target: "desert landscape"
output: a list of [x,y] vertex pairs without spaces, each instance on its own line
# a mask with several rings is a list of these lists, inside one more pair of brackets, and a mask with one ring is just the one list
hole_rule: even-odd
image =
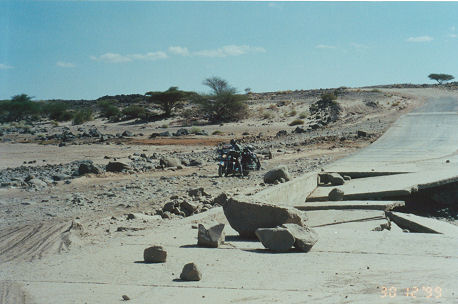
[[[253,197],[290,183],[285,179],[269,184],[262,178],[272,169],[285,165],[289,178],[294,179],[315,172],[323,172],[325,167],[372,144],[402,115],[420,107],[430,98],[458,96],[454,85],[419,87],[398,86],[366,88],[348,88],[247,94],[250,116],[236,122],[190,126],[180,114],[186,111],[186,106],[169,119],[152,122],[133,120],[109,122],[104,117],[73,126],[71,122],[54,124],[45,120],[24,125],[6,124],[2,125],[0,209],[2,214],[0,226],[1,288],[2,303],[105,303],[123,300],[124,293],[133,302],[143,303],[145,299],[140,289],[157,281],[135,276],[125,262],[118,264],[120,249],[132,264],[142,260],[143,249],[151,245],[163,246],[177,256],[190,255],[189,260],[199,260],[192,246],[177,246],[173,241],[194,244],[199,224],[226,223],[226,239],[218,246],[237,250],[240,240],[231,231],[221,209],[233,197]],[[218,176],[217,147],[228,142],[235,138],[243,145],[252,144],[261,161],[261,170],[251,172],[246,176]],[[158,283],[158,296],[166,302],[174,302],[179,299],[168,293],[174,288],[188,288],[173,281],[180,265],[167,260],[166,269],[143,265],[154,276],[162,277],[173,273],[169,283]],[[453,226],[457,224],[456,205],[441,205],[428,210],[428,216]],[[332,116],[334,109],[326,106],[314,111],[324,94],[337,91],[338,114]],[[101,247],[111,251],[96,268],[84,262],[102,254]],[[227,299],[238,299],[243,302],[268,302],[264,296],[239,298],[235,294]],[[80,289],[85,281],[102,285],[88,294]],[[120,283],[123,290],[106,298],[106,289],[117,288]],[[209,289],[208,296],[218,296],[231,290]],[[251,240],[246,244],[254,250],[261,250],[263,244]],[[290,126],[301,114],[302,124]],[[308,225],[320,223],[309,215]],[[200,263],[206,279],[208,270]],[[68,264],[79,271],[66,270]],[[441,298],[446,302],[454,297],[450,293],[448,298]],[[87,280],[77,273],[87,273]],[[224,254],[221,259],[233,260]],[[50,276],[56,270],[59,274]]]
[[457,79],[458,7],[455,2],[201,1],[80,1],[4,0],[0,2],[0,304],[225,303],[309,303],[338,304],[458,303],[458,83]]

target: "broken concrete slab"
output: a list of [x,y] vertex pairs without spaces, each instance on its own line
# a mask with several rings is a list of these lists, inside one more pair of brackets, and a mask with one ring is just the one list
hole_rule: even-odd
[[[458,182],[458,175],[455,167],[445,169],[394,175],[373,177],[368,178],[354,179],[340,186],[334,188],[344,191],[344,200],[375,200],[406,197],[421,190],[430,189]],[[307,197],[306,201],[326,201],[331,190],[329,187],[319,187]]]
[[224,243],[225,236],[223,232],[225,225],[226,224],[218,224],[211,227],[207,229],[204,225],[200,224],[199,223],[198,230],[198,245],[203,247],[207,247],[216,248],[221,244]]
[[286,223],[294,223],[303,226],[307,218],[304,212],[293,208],[277,206],[272,204],[267,204],[254,201],[247,197],[242,197],[238,198],[230,198],[223,206],[224,213],[231,226],[243,237],[249,237],[254,238],[256,229],[261,228],[273,228]]
[[323,228],[328,228],[332,230],[349,229],[360,231],[370,231],[384,225],[388,225],[388,221],[385,215],[385,212],[380,210],[317,210],[313,211],[306,211],[309,218],[307,225],[312,228],[322,227]]
[[285,252],[289,250],[293,246],[295,242],[295,238],[294,237],[289,230],[285,228],[278,227],[276,228],[260,228],[255,231],[257,237],[264,247],[273,251],[280,252]]
[[397,207],[402,207],[406,204],[402,201],[375,201],[363,200],[361,201],[334,201],[312,202],[305,202],[299,205],[296,205],[295,208],[306,211],[317,210],[342,210],[351,209],[374,210],[381,210],[388,211],[393,209]]
[[267,203],[278,204],[289,206],[294,206],[294,204],[299,204],[303,202],[305,197],[306,197],[317,187],[318,179],[318,172],[314,171],[293,179],[286,183],[282,183],[268,188],[253,195],[253,199],[259,201]]
[[441,221],[432,218],[428,218],[415,215],[397,212],[386,212],[387,217],[393,222],[403,229],[407,229],[412,232],[425,233],[434,233],[443,234],[455,237],[458,235],[458,226]]

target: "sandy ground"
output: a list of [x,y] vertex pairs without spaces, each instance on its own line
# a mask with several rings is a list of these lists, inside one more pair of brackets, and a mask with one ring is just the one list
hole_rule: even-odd
[[[354,274],[348,269],[342,273],[345,279],[334,281],[326,277],[331,275],[331,268],[326,267],[323,276],[319,278],[312,292],[298,281],[294,286],[273,285],[268,278],[277,274],[281,278],[287,276],[287,271],[275,267],[282,259],[269,258],[268,267],[259,264],[259,282],[250,286],[247,295],[242,291],[244,279],[227,283],[221,292],[207,294],[206,289],[212,287],[211,280],[222,281],[220,277],[211,277],[197,294],[182,283],[173,283],[185,258],[180,255],[176,264],[162,265],[168,276],[150,279],[147,271],[134,262],[141,259],[142,248],[153,241],[156,232],[160,241],[175,247],[191,245],[189,225],[201,218],[206,221],[225,220],[203,213],[188,219],[162,219],[154,213],[174,195],[185,196],[188,189],[202,187],[213,196],[221,192],[252,194],[268,187],[262,184],[262,175],[269,169],[281,164],[288,166],[293,176],[316,170],[369,144],[382,134],[398,116],[421,104],[428,98],[458,93],[434,89],[384,89],[374,98],[382,106],[368,113],[363,105],[364,96],[342,101],[344,112],[342,119],[327,127],[309,134],[294,134],[281,139],[273,136],[280,130],[295,130],[286,124],[293,119],[287,114],[294,109],[298,113],[306,111],[313,100],[292,100],[291,104],[273,111],[270,121],[254,115],[246,121],[214,126],[201,126],[210,134],[216,130],[223,132],[224,136],[148,139],[149,133],[163,131],[161,122],[139,125],[122,123],[108,124],[100,120],[88,123],[112,134],[126,130],[144,135],[123,141],[121,145],[94,144],[70,145],[63,147],[39,144],[19,136],[11,142],[0,142],[0,169],[17,167],[31,161],[37,162],[26,166],[39,166],[89,159],[102,166],[108,162],[106,155],[125,162],[132,153],[160,154],[193,153],[214,150],[216,145],[233,137],[242,138],[244,131],[252,135],[265,134],[258,141],[259,146],[270,148],[275,156],[270,160],[262,160],[264,170],[252,173],[248,178],[217,178],[216,173],[216,162],[205,162],[201,167],[186,167],[181,170],[154,170],[144,173],[91,175],[72,180],[70,184],[61,183],[41,189],[0,188],[0,278],[0,303],[116,303],[124,291],[138,294],[136,303],[147,303],[151,296],[158,296],[157,300],[166,302],[167,297],[182,300],[188,297],[194,302],[207,296],[209,304],[228,293],[240,293],[235,302],[264,302],[319,300],[330,297],[329,303],[346,302],[345,298],[332,294],[327,291],[342,288],[343,280],[349,285],[356,275],[361,280],[372,281],[366,294],[376,294],[375,286],[384,285],[378,275]],[[227,247],[222,258],[212,254],[200,260],[207,273],[229,271],[234,279],[230,264],[220,262],[233,252]],[[342,257],[327,247],[314,253],[320,264],[327,265]],[[251,106],[255,114],[269,109],[276,101],[256,100]],[[355,133],[360,128],[374,134],[371,138],[339,140],[340,137]],[[248,259],[254,263],[261,254],[249,251],[238,258]],[[127,242],[138,256],[128,256],[123,247]],[[108,244],[118,244],[119,251],[103,251]],[[433,282],[451,290],[451,284],[441,279]],[[136,221],[127,221],[125,217],[129,213],[138,214]],[[361,289],[355,301],[347,303],[367,302],[368,297],[360,297]],[[450,303],[454,296],[449,294],[438,302]],[[171,119],[168,130],[173,133],[178,128]],[[434,271],[427,267],[417,266],[416,271]],[[105,254],[115,257],[103,264]],[[146,291],[153,286],[158,289],[158,294]],[[118,227],[128,227],[127,232],[116,232]],[[61,265],[68,263],[70,257],[71,261],[63,274]],[[382,268],[385,259],[380,259],[376,267]],[[302,265],[318,263],[311,260],[304,260]],[[378,256],[384,253],[376,250],[369,255]],[[182,294],[177,298],[171,296],[178,291]],[[312,138],[323,138],[318,141],[309,143]],[[278,287],[278,294],[274,297],[272,291]],[[96,272],[104,273],[108,269],[112,269],[99,277]],[[174,241],[166,240],[171,233]],[[448,268],[445,260],[440,267]],[[390,253],[388,257],[395,258],[396,253]],[[431,262],[426,256],[422,263]],[[408,270],[407,264],[400,272]],[[287,265],[293,269],[298,265]]]

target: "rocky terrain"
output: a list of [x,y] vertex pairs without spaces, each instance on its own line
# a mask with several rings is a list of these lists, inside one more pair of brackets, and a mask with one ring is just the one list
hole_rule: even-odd
[[[218,125],[200,125],[192,127],[183,124],[183,120],[179,115],[164,121],[144,123],[127,122],[109,123],[101,118],[76,127],[66,123],[57,126],[47,122],[25,125],[5,125],[1,127],[0,195],[1,229],[14,230],[47,222],[76,221],[84,223],[86,239],[99,239],[131,229],[146,229],[151,218],[174,219],[205,211],[218,204],[218,195],[223,192],[229,194],[240,193],[251,195],[267,187],[262,178],[266,171],[279,165],[286,165],[292,177],[317,169],[334,160],[363,147],[376,140],[399,115],[422,103],[422,99],[402,90],[358,89],[339,88],[337,102],[325,105],[319,100],[324,90],[278,92],[272,93],[252,93],[249,102],[251,117],[243,121]],[[217,146],[235,137],[243,144],[252,144],[261,159],[262,170],[251,172],[247,177],[234,177],[218,178],[217,173]]]

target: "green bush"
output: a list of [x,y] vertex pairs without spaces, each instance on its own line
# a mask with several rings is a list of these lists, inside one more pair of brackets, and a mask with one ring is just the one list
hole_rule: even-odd
[[71,112],[67,110],[69,108],[68,107],[65,103],[61,102],[50,102],[48,103],[44,103],[42,108],[43,114],[47,116],[49,119],[61,122],[63,121],[67,121],[72,120],[73,116]]
[[290,117],[295,116],[297,115],[297,111],[296,110],[292,110],[291,112],[290,110],[289,116],[292,116]]
[[232,87],[223,79],[216,77],[212,77],[204,80],[204,84],[212,89],[212,93],[206,96],[194,95],[194,101],[199,105],[201,110],[208,118],[212,122],[223,122],[236,121],[248,117],[248,107],[246,103],[246,95],[242,95],[236,94],[236,90]]
[[35,120],[38,119],[42,111],[41,107],[41,103],[32,101],[30,96],[24,94],[16,95],[11,98],[11,100],[1,101],[0,104],[0,121],[5,122],[17,121],[27,119]]
[[100,110],[100,115],[113,121],[115,121],[119,119],[121,115],[121,110],[120,112],[119,108],[114,105],[114,101],[106,100],[102,100],[104,101],[99,101],[98,104],[97,104]]
[[90,109],[85,109],[75,112],[75,113],[72,121],[73,125],[78,125],[91,120],[93,119],[92,116],[92,110]]
[[212,132],[212,135],[223,135],[224,133],[223,132],[219,130],[214,130],[216,131]]
[[300,119],[296,119],[290,123],[289,126],[303,125],[304,123],[304,121]]
[[124,115],[126,119],[147,119],[149,115],[149,113],[144,107],[137,105],[130,105],[122,110],[122,114]]
[[202,132],[202,130],[200,128],[196,127],[192,127],[189,132],[192,134],[196,134],[197,133]]

